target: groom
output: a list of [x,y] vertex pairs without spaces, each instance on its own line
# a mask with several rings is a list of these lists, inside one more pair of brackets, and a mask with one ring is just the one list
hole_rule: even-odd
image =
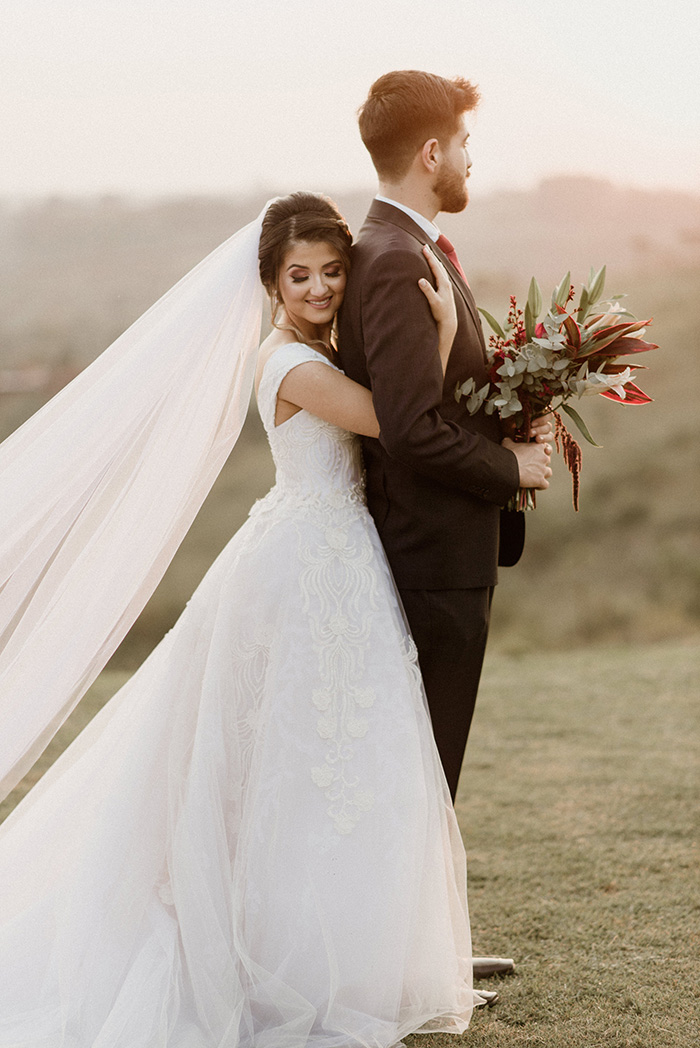
[[[467,206],[469,166],[465,115],[478,104],[478,92],[470,82],[416,71],[389,72],[374,83],[359,115],[360,133],[378,174],[379,190],[356,242],[344,301],[339,317],[340,364],[349,377],[371,388],[381,431],[379,439],[363,438],[368,503],[397,583],[417,649],[435,736],[451,794],[455,796],[481,672],[498,563],[511,565],[519,559],[524,539],[524,515],[501,511],[518,487],[547,488],[549,475],[549,422],[532,431],[536,442],[517,445],[503,435],[498,418],[480,411],[473,417],[453,395],[456,385],[473,376],[477,390],[488,381],[484,341],[475,302],[455,251],[433,222],[440,211],[460,212]],[[421,248],[429,243],[452,279],[459,323],[444,381],[437,346],[437,330],[418,279],[432,277]]]

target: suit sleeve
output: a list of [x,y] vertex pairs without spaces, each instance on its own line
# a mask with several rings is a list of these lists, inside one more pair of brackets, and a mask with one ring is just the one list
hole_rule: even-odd
[[424,295],[418,286],[418,279],[430,275],[427,264],[419,255],[404,249],[382,253],[369,269],[363,281],[361,311],[364,344],[374,403],[380,427],[380,442],[392,458],[424,475],[498,505],[504,505],[517,490],[519,474],[515,455],[495,442],[442,417],[439,410],[443,397],[443,377],[438,352],[437,328]]

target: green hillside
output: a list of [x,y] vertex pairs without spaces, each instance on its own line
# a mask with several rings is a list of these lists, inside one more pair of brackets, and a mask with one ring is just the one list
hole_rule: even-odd
[[[445,226],[468,263],[477,302],[501,317],[512,292],[524,297],[530,275],[536,273],[546,292],[570,265],[577,281],[585,276],[589,264],[609,263],[609,292],[627,292],[632,311],[655,318],[648,336],[662,347],[644,358],[649,368],[639,382],[655,401],[646,407],[624,407],[596,397],[579,405],[602,449],[583,446],[581,513],[572,510],[568,475],[558,459],[552,489],[539,497],[537,512],[529,514],[527,548],[520,566],[503,572],[494,611],[493,645],[515,652],[531,647],[566,647],[609,640],[629,642],[698,635],[700,624],[700,473],[697,460],[700,443],[700,344],[696,314],[700,287],[700,196],[623,190],[587,179],[563,179],[547,182],[533,192],[476,197],[464,215],[446,217]],[[53,200],[0,209],[0,371],[37,363],[55,368],[54,388],[87,362],[198,259],[256,212],[264,198],[250,200]],[[252,502],[270,488],[274,471],[254,407],[244,434],[161,585],[116,660],[132,667],[173,622],[208,565],[244,519]],[[49,391],[0,396],[0,436],[7,434],[40,404]],[[356,230],[371,194],[361,192],[338,200]]]

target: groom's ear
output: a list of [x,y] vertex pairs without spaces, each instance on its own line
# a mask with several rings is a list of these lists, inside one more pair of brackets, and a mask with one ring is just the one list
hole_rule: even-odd
[[435,171],[439,162],[440,146],[437,138],[431,138],[424,143],[419,153],[420,158],[423,168],[432,175]]

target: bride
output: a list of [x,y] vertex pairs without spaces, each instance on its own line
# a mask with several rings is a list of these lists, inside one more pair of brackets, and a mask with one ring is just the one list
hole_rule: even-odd
[[[8,723],[1,772],[26,763],[85,689],[144,600],[143,577],[153,586],[202,496],[191,477],[177,494],[177,510],[166,501],[182,470],[213,477],[241,425],[246,351],[221,338],[234,308],[237,332],[254,296],[240,276],[259,240],[259,275],[272,300],[274,328],[257,355],[256,395],[276,466],[276,484],[213,564],[172,631],[10,816],[0,831],[0,1048],[388,1048],[413,1031],[463,1032],[480,997],[472,991],[464,850],[433,739],[416,658],[388,566],[365,503],[358,434],[379,433],[369,391],[348,380],[336,366],[330,333],[349,268],[350,233],[330,200],[298,192],[275,203],[223,253],[236,262],[237,286],[219,257],[155,307],[109,351],[119,365],[96,362],[81,389],[45,409],[7,449],[6,476],[23,466],[25,507],[14,556],[20,567],[0,578],[7,622],[1,715]],[[438,290],[421,282],[439,329],[443,373],[456,327],[449,280],[426,247]],[[217,351],[236,380],[204,387],[195,370]],[[51,514],[26,463],[53,454]],[[208,411],[215,400],[206,455],[187,465],[200,411]],[[119,571],[93,559],[105,534]],[[237,420],[223,441],[221,420],[235,399]],[[91,472],[74,484],[69,513],[65,492],[88,458]],[[188,326],[194,312],[210,334],[198,341]],[[50,645],[65,618],[70,622],[53,657]],[[73,440],[77,447],[64,475],[62,454]],[[212,286],[228,300],[215,312]],[[114,429],[132,411],[129,432]],[[103,594],[86,608],[81,594]],[[159,496],[164,461],[172,463]],[[133,568],[139,586],[123,581]],[[107,606],[110,620],[93,626]],[[115,506],[129,509],[116,521]]]

